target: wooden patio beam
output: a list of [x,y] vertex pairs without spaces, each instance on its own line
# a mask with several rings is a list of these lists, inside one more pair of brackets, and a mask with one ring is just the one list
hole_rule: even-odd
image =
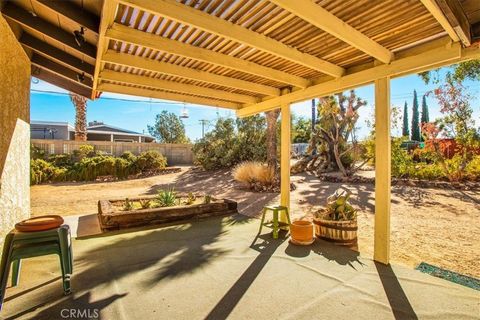
[[413,55],[406,55],[400,52],[396,55],[403,57],[393,61],[389,64],[384,64],[353,73],[348,74],[338,79],[324,81],[302,90],[298,90],[291,93],[263,101],[254,105],[246,106],[237,111],[237,115],[241,117],[248,116],[275,109],[284,104],[297,102],[344,91],[374,82],[376,79],[388,76],[392,78],[402,76],[407,74],[416,73],[467,60],[480,58],[480,52],[479,48],[462,49],[460,43],[455,43],[422,52],[421,48],[424,47],[430,48],[428,42],[427,44],[417,47],[411,49]]
[[143,76],[109,70],[103,70],[100,74],[100,79],[104,80],[149,87],[161,90],[173,91],[174,92],[186,94],[190,94],[229,101],[232,101],[244,103],[253,103],[257,101],[256,97],[208,88],[187,84]]
[[444,14],[449,23],[459,38],[462,43],[467,47],[471,45],[471,35],[470,24],[466,15],[461,5],[458,0],[436,0],[436,2]]
[[42,55],[47,57],[52,60],[56,62],[72,69],[80,73],[84,72],[87,75],[93,76],[94,72],[94,67],[88,63],[81,60],[47,43],[40,40],[25,32],[24,32],[18,41],[23,45]]
[[274,55],[323,73],[336,77],[340,77],[344,74],[345,70],[341,67],[312,55],[307,54],[285,44],[261,34],[225,20],[188,6],[173,0],[118,0],[122,4],[142,10],[168,18],[184,24],[192,26],[207,32],[224,38],[232,41],[239,42],[243,44]]
[[443,28],[454,42],[456,42],[460,41],[460,37],[458,35],[456,31],[452,26],[442,10],[439,6],[436,0],[421,0],[422,3],[425,7],[433,16]]
[[74,71],[43,56],[38,54],[33,54],[31,59],[31,63],[36,66],[43,68],[41,69],[46,69],[55,74],[66,79],[71,81],[76,82],[81,86],[84,86],[91,89],[93,84],[91,78],[85,75],[83,82],[79,82],[77,77],[79,73]]
[[116,84],[106,83],[101,82],[98,86],[98,90],[104,92],[108,92],[153,98],[166,100],[177,101],[194,104],[225,108],[230,109],[238,109],[241,104],[225,101],[216,100],[200,97],[187,95],[163,91],[159,91],[153,90],[134,87],[130,87]]
[[206,49],[183,43],[156,35],[131,28],[115,23],[106,33],[107,38],[130,43],[155,50],[166,52],[177,55],[239,71],[251,74],[276,81],[302,88],[308,87],[309,80],[293,75],[278,70],[263,66],[238,58]]
[[37,66],[32,66],[32,76],[39,79],[64,89],[65,90],[73,92],[89,99],[91,95],[91,89],[84,86],[80,85],[75,81],[67,80],[63,77],[58,76],[57,74],[50,71]]
[[74,35],[38,17],[35,17],[27,11],[17,6],[11,2],[7,2],[2,11],[2,14],[6,17],[18,23],[24,27],[37,31],[48,38],[81,54],[94,58],[96,57],[96,47],[88,43],[83,43],[80,48],[74,39]]
[[375,80],[375,177],[375,214],[374,237],[374,260],[388,265],[390,257],[390,219],[391,197],[391,151],[390,118],[390,81],[389,77],[386,77]]
[[92,100],[97,96],[97,88],[99,81],[99,72],[103,69],[104,65],[102,59],[108,48],[108,40],[105,36],[107,29],[113,24],[116,14],[118,3],[114,0],[104,0],[101,16],[99,31],[99,37],[97,45],[96,58],[94,77],[93,81]]
[[77,6],[73,2],[69,1],[47,0],[36,0],[41,4],[60,15],[69,20],[77,24],[86,28],[92,32],[98,35],[100,21],[98,17],[92,13]]
[[218,75],[208,72],[180,66],[164,62],[157,61],[150,59],[126,54],[118,53],[113,50],[108,50],[106,54],[102,57],[104,62],[112,63],[118,65],[126,66],[153,72],[175,76],[179,77],[218,85],[257,93],[268,96],[277,96],[280,94],[280,90],[276,88],[234,78]]
[[389,50],[329,12],[316,3],[310,0],[269,0],[269,1],[299,17],[309,23],[319,28],[341,40],[384,63],[388,63],[394,58],[394,54]]

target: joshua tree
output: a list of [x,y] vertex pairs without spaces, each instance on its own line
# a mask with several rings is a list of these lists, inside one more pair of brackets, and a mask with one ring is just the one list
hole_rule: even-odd
[[75,121],[75,141],[87,141],[87,131],[86,129],[87,125],[86,121],[87,103],[87,98],[74,93],[70,92],[70,98],[75,107],[76,114]]

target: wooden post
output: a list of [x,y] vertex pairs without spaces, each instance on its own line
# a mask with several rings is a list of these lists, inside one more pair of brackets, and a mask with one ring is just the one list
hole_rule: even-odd
[[[290,104],[285,104],[281,106],[281,157],[280,164],[281,176],[280,174],[281,182],[281,205],[290,208],[290,164],[291,142],[291,121]],[[280,217],[280,222],[287,222],[285,214],[282,213]]]
[[391,185],[391,147],[390,124],[390,77],[386,77],[375,80],[375,177],[375,211],[374,260],[385,264],[389,264],[390,252],[390,207]]

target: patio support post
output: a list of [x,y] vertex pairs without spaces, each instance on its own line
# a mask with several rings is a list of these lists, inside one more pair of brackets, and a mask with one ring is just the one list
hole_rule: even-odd
[[375,217],[374,240],[374,260],[385,264],[389,264],[390,252],[390,207],[391,185],[391,147],[390,124],[390,77],[386,77],[375,80]]
[[[281,177],[281,205],[290,208],[290,165],[291,143],[291,119],[290,104],[285,104],[281,106],[281,159],[280,163]],[[285,214],[282,212],[280,217],[280,221],[286,223],[287,221]]]

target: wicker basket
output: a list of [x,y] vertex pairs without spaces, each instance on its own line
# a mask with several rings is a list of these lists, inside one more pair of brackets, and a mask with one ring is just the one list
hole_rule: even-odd
[[313,220],[315,228],[315,233],[317,237],[321,239],[333,242],[340,245],[346,245],[348,246],[356,244],[357,240],[357,230],[358,228],[356,220],[346,221],[339,221],[327,220],[319,218],[314,218]]

